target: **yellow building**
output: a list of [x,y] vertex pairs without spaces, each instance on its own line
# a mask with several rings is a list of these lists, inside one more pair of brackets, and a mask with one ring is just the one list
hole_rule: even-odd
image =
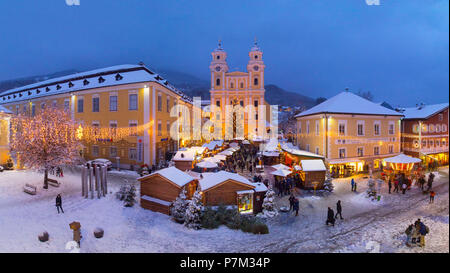
[[352,93],[348,92],[343,92],[320,104],[297,115],[297,138],[300,149],[323,155],[331,171],[342,174],[349,174],[370,169],[375,170],[382,168],[382,159],[396,155],[400,153],[400,121],[402,114],[374,103]]
[[[267,121],[270,117],[270,112],[267,103],[264,98],[264,75],[265,65],[262,58],[263,53],[256,42],[249,52],[249,60],[247,64],[247,72],[234,71],[230,71],[227,62],[227,54],[220,44],[212,53],[212,59],[209,67],[211,72],[211,87],[210,91],[211,107],[211,120],[216,123],[222,123],[222,138],[231,139],[238,137],[251,138],[258,136],[262,137],[267,125]],[[238,127],[242,124],[236,124],[237,119],[236,115],[241,113],[234,112],[233,116],[230,116],[231,110],[226,108],[227,104],[234,107],[239,105],[246,110],[250,108],[246,106],[251,105],[255,107],[254,111],[249,110],[245,112],[241,118],[243,122],[242,130],[244,136],[240,135]],[[225,125],[228,121],[232,126],[228,136]]]
[[11,113],[12,112],[7,109],[3,107],[0,104],[0,165],[5,164],[7,160],[9,157],[9,122]]
[[81,126],[95,131],[92,137],[84,140],[84,147],[82,153],[85,159],[106,158],[115,164],[119,163],[122,168],[136,167],[145,163],[150,165],[156,164],[165,159],[167,153],[178,149],[179,141],[171,139],[169,131],[171,127],[181,114],[169,115],[173,105],[185,105],[191,112],[192,108],[192,100],[175,88],[159,75],[142,65],[119,65],[96,70],[74,74],[45,81],[6,91],[0,94],[0,103],[14,114],[23,113],[33,116],[46,107],[64,107]]

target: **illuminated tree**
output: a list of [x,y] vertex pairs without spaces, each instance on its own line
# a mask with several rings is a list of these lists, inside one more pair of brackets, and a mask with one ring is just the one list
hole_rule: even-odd
[[72,165],[80,156],[79,152],[80,144],[79,140],[82,136],[82,132],[67,112],[61,109],[53,108],[48,108],[40,110],[40,113],[33,117],[21,114],[13,117],[11,124],[11,152],[18,154],[23,165],[29,168],[44,172],[44,188],[48,189],[48,171],[51,167],[55,167],[63,165]]

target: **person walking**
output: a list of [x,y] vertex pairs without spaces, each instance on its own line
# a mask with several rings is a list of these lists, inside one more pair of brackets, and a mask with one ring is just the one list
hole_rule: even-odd
[[60,208],[63,214],[64,212],[64,211],[62,207],[62,199],[60,194],[58,194],[56,198],[56,207],[59,215],[60,211],[59,212]]
[[434,191],[430,191],[429,203],[434,203],[435,192]]
[[392,184],[391,180],[389,178],[388,185],[388,193],[391,194]]
[[294,209],[296,213],[295,216],[298,216],[299,208],[299,202],[298,198],[295,198],[294,196],[293,205],[293,211]]
[[295,198],[293,194],[291,194],[288,200],[289,200],[290,205],[290,209],[288,210],[292,211],[290,210],[294,211],[294,206]]
[[335,216],[336,220],[338,215],[339,215],[341,220],[343,220],[342,213],[341,199],[340,201],[339,199],[336,205],[336,206],[337,211]]
[[351,180],[351,191],[355,191],[355,182],[353,178]]
[[418,230],[419,236],[419,245],[420,247],[424,247],[425,245],[425,235],[429,233],[429,228],[423,223],[418,219],[415,224],[416,229]]
[[335,223],[334,211],[329,207],[328,206],[328,210],[326,223],[327,227],[329,223],[331,223],[333,227]]
[[392,192],[397,192],[398,194],[399,190],[399,182],[397,178],[395,181],[394,179],[394,191]]

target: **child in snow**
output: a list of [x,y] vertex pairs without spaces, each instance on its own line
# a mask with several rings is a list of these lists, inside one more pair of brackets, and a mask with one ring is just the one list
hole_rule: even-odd
[[429,203],[434,203],[435,192],[434,191],[430,191]]
[[409,248],[411,246],[412,238],[415,228],[413,224],[411,224],[411,226],[410,224],[406,230],[405,229],[405,233],[407,236],[406,244]]

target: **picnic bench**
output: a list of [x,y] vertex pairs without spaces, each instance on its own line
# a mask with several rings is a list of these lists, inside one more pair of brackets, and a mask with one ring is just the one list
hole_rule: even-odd
[[23,187],[24,192],[32,195],[36,195],[37,191],[37,187],[33,185],[29,184],[25,184],[24,189]]
[[60,184],[57,180],[49,178],[47,180],[48,184],[54,187],[59,187],[60,185]]

